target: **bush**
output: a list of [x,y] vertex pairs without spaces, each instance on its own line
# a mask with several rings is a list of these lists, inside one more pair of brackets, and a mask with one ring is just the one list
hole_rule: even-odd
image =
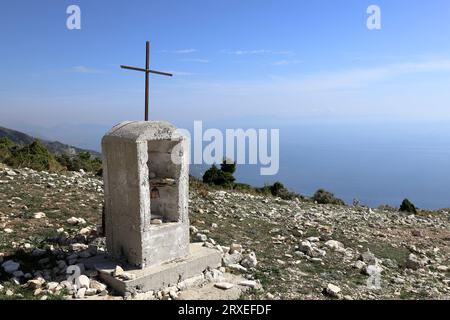
[[51,171],[61,171],[63,168],[54,157],[39,140],[34,140],[31,144],[20,147],[15,145],[11,150],[11,156],[6,160],[6,164],[18,168],[27,167],[35,170],[42,171],[46,170]]
[[236,164],[231,162],[230,160],[224,160],[221,165],[221,168],[219,169],[214,165],[204,173],[203,178],[204,183],[227,187],[233,187],[234,185],[235,179],[233,175],[236,169]]
[[315,201],[319,204],[326,204],[341,205],[345,205],[344,201],[336,197],[335,196],[334,194],[323,189],[320,189],[314,194],[313,199]]
[[234,176],[229,172],[225,172],[221,170],[219,170],[215,181],[214,180],[214,184],[220,186],[233,187],[235,180]]
[[15,145],[10,139],[6,137],[2,137],[1,139],[0,137],[0,162],[6,163],[7,159],[11,157],[12,153],[11,152],[12,149]]
[[88,152],[80,152],[78,155],[71,157],[65,154],[62,155],[57,158],[58,162],[65,167],[70,171],[78,171],[82,168],[84,171],[96,173],[98,175],[102,175],[102,163],[101,159],[97,158],[92,158],[92,155]]
[[408,199],[404,199],[400,207],[399,211],[402,212],[406,212],[414,214],[417,214],[417,210],[413,203]]
[[275,182],[270,188],[270,190],[273,196],[280,196],[286,189],[282,183],[280,182]]
[[212,167],[206,171],[204,175],[203,176],[203,182],[207,184],[214,184],[217,178],[219,170],[216,165],[212,165]]
[[234,190],[242,191],[246,191],[249,192],[253,190],[252,186],[248,184],[242,183],[235,183],[233,187]]
[[228,173],[229,173],[232,175],[235,173],[236,169],[236,165],[232,160],[228,159],[224,159],[221,165],[221,171]]

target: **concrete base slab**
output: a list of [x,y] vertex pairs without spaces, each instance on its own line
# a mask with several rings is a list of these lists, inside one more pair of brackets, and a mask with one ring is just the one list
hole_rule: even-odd
[[130,266],[120,264],[125,271],[135,276],[134,280],[125,281],[112,276],[114,270],[118,263],[104,256],[96,256],[82,261],[86,267],[96,269],[99,273],[100,278],[108,285],[121,294],[154,291],[160,290],[167,287],[176,285],[181,281],[202,273],[205,269],[221,267],[221,254],[216,250],[203,247],[201,243],[194,243],[189,246],[190,253],[186,258],[142,269],[137,269]]
[[233,284],[233,287],[227,290],[220,289],[216,287],[214,282],[205,285],[201,287],[197,287],[186,290],[179,292],[178,297],[179,300],[236,300],[240,299],[241,295],[250,288],[238,284],[245,280],[242,276],[225,273],[224,276],[224,281],[228,283]]

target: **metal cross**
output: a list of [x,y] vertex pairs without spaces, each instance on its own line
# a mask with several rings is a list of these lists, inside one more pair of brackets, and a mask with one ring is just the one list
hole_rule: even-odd
[[165,72],[157,71],[149,69],[150,65],[150,43],[148,40],[146,43],[146,65],[145,69],[141,68],[127,66],[121,65],[120,67],[123,69],[133,70],[136,71],[145,72],[145,121],[149,121],[149,75],[150,73],[155,74],[173,77],[173,74]]

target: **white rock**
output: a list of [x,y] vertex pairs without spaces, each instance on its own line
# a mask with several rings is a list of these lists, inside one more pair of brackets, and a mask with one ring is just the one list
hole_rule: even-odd
[[90,286],[90,279],[85,275],[80,275],[76,280],[77,286],[80,288],[84,288],[88,289]]
[[242,259],[243,258],[241,253],[239,252],[235,252],[232,254],[225,254],[222,260],[223,261],[223,265],[227,267],[228,266],[232,264],[238,264]]
[[91,229],[89,228],[82,228],[79,232],[80,235],[86,235],[90,233],[91,231]]
[[72,217],[68,219],[67,220],[66,222],[71,225],[75,225],[79,223],[79,222],[78,218],[74,217]]
[[163,223],[161,219],[153,219],[149,222],[153,225],[161,225]]
[[340,242],[335,240],[327,240],[329,241],[325,242],[325,246],[333,250],[338,251],[342,250],[344,249],[344,245]]
[[196,240],[200,242],[204,242],[208,240],[206,239],[208,239],[206,235],[201,233],[197,233],[196,236]]
[[59,285],[59,283],[57,282],[48,282],[46,286],[48,290],[53,292]]
[[257,282],[253,280],[244,280],[239,283],[239,285],[249,287],[253,289],[257,289],[259,286],[258,282]]
[[136,279],[136,275],[134,274],[125,272],[121,277],[126,281],[132,280]]
[[362,270],[365,275],[369,275],[370,276],[380,274],[383,270],[383,268],[377,264],[373,265],[370,265],[363,268]]
[[5,228],[3,231],[8,234],[10,234],[14,232],[13,230],[9,228]]
[[97,291],[97,290],[93,288],[90,288],[86,290],[85,293],[86,296],[92,296],[96,295]]
[[70,246],[73,251],[78,251],[87,250],[89,246],[85,244],[79,243],[73,243],[75,244],[71,244]]
[[73,289],[73,285],[70,281],[66,280],[65,280],[61,282],[60,281],[60,286],[63,288],[65,288],[69,290],[72,290]]
[[340,288],[337,286],[332,284],[328,284],[326,290],[325,290],[327,294],[331,296],[336,298],[339,297],[339,293],[341,292],[341,288]]
[[114,277],[118,277],[123,276],[124,272],[125,273],[124,269],[120,266],[116,266],[113,274]]
[[97,290],[97,292],[101,292],[107,289],[107,286],[104,284],[96,280],[91,280],[90,284],[90,288]]
[[205,274],[205,278],[207,281],[214,282],[221,282],[224,280],[223,273],[220,271],[216,269],[212,269],[212,270],[207,271],[203,274]]
[[243,245],[239,244],[233,243],[230,247],[230,254],[231,254],[235,252],[242,252],[243,247],[241,246]]
[[449,269],[449,267],[441,265],[440,265],[436,267],[437,270],[441,272],[447,272]]
[[68,219],[67,220],[66,222],[71,225],[86,224],[86,223],[85,219],[81,218],[72,217]]
[[313,256],[314,254],[313,247],[312,249],[312,244],[308,241],[303,241],[299,244],[298,249],[299,251],[309,256]]
[[41,219],[46,217],[46,214],[43,212],[36,212],[38,213],[34,213],[33,217],[35,218],[33,219]]
[[12,170],[6,169],[5,171],[6,175],[11,176],[15,176],[18,174]]
[[85,295],[87,289],[85,288],[82,288],[78,289],[78,290],[76,294],[76,298],[82,299],[86,296]]
[[247,272],[247,268],[246,268],[239,264],[232,264],[228,265],[228,268],[241,272]]
[[214,286],[220,289],[225,290],[232,289],[230,288],[234,287],[234,285],[230,283],[226,282],[218,282],[220,283],[215,283]]
[[197,286],[204,282],[205,280],[205,278],[203,274],[201,274],[187,279],[178,283],[177,288],[180,290],[186,290],[192,287]]
[[353,263],[352,267],[356,269],[361,270],[366,267],[366,263],[360,260],[357,260],[357,261]]
[[15,262],[12,260],[8,260],[2,264],[2,266],[5,271],[6,272],[12,274],[20,268],[20,264]]
[[241,265],[242,265],[247,268],[252,268],[256,267],[258,262],[256,256],[257,255],[253,252],[250,253],[250,254],[241,261]]
[[46,281],[42,278],[39,278],[35,279],[27,281],[27,287],[31,288],[32,289],[40,289],[45,282]]
[[172,298],[170,299],[177,300],[178,298],[178,294],[173,290],[172,289],[169,293],[169,296]]

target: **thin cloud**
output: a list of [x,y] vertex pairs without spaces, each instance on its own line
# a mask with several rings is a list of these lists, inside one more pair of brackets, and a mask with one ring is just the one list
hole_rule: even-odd
[[198,52],[198,50],[196,49],[190,48],[186,48],[188,49],[169,50],[161,50],[160,52],[168,53],[179,54],[188,54]]
[[293,65],[303,63],[303,61],[301,60],[280,60],[275,62],[274,61],[273,65],[278,66],[282,66]]
[[260,49],[256,50],[243,50],[227,51],[225,50],[221,52],[234,55],[249,55],[263,54],[267,54],[284,55],[293,53],[290,51],[276,51],[264,49]]
[[206,63],[208,63],[211,61],[207,59],[181,59],[181,61],[188,62]]
[[436,72],[450,72],[450,60],[435,60],[433,61],[416,62],[395,64],[379,67],[360,69],[354,69],[331,73],[319,74],[313,75],[305,78],[297,84],[302,88],[308,91],[341,89],[366,87],[372,83],[386,80],[403,75]]
[[95,74],[104,73],[100,70],[96,69],[81,65],[77,66],[74,66],[69,70],[70,72],[86,74]]
[[168,72],[173,74],[175,76],[191,76],[196,75],[195,73],[187,72],[180,71],[176,71],[170,70],[172,71],[168,71]]
[[450,73],[450,59],[448,60],[437,60],[396,64],[382,66],[362,69],[352,69],[330,72],[323,72],[307,74],[297,74],[290,77],[278,77],[271,80],[247,81],[217,82],[216,83],[206,82],[198,83],[198,88],[225,93],[235,94],[240,93],[247,95],[257,95],[262,92],[273,92],[276,96],[296,93],[335,92],[343,90],[355,90],[367,88],[374,84],[383,82],[403,76],[431,73],[435,72],[440,73]]

